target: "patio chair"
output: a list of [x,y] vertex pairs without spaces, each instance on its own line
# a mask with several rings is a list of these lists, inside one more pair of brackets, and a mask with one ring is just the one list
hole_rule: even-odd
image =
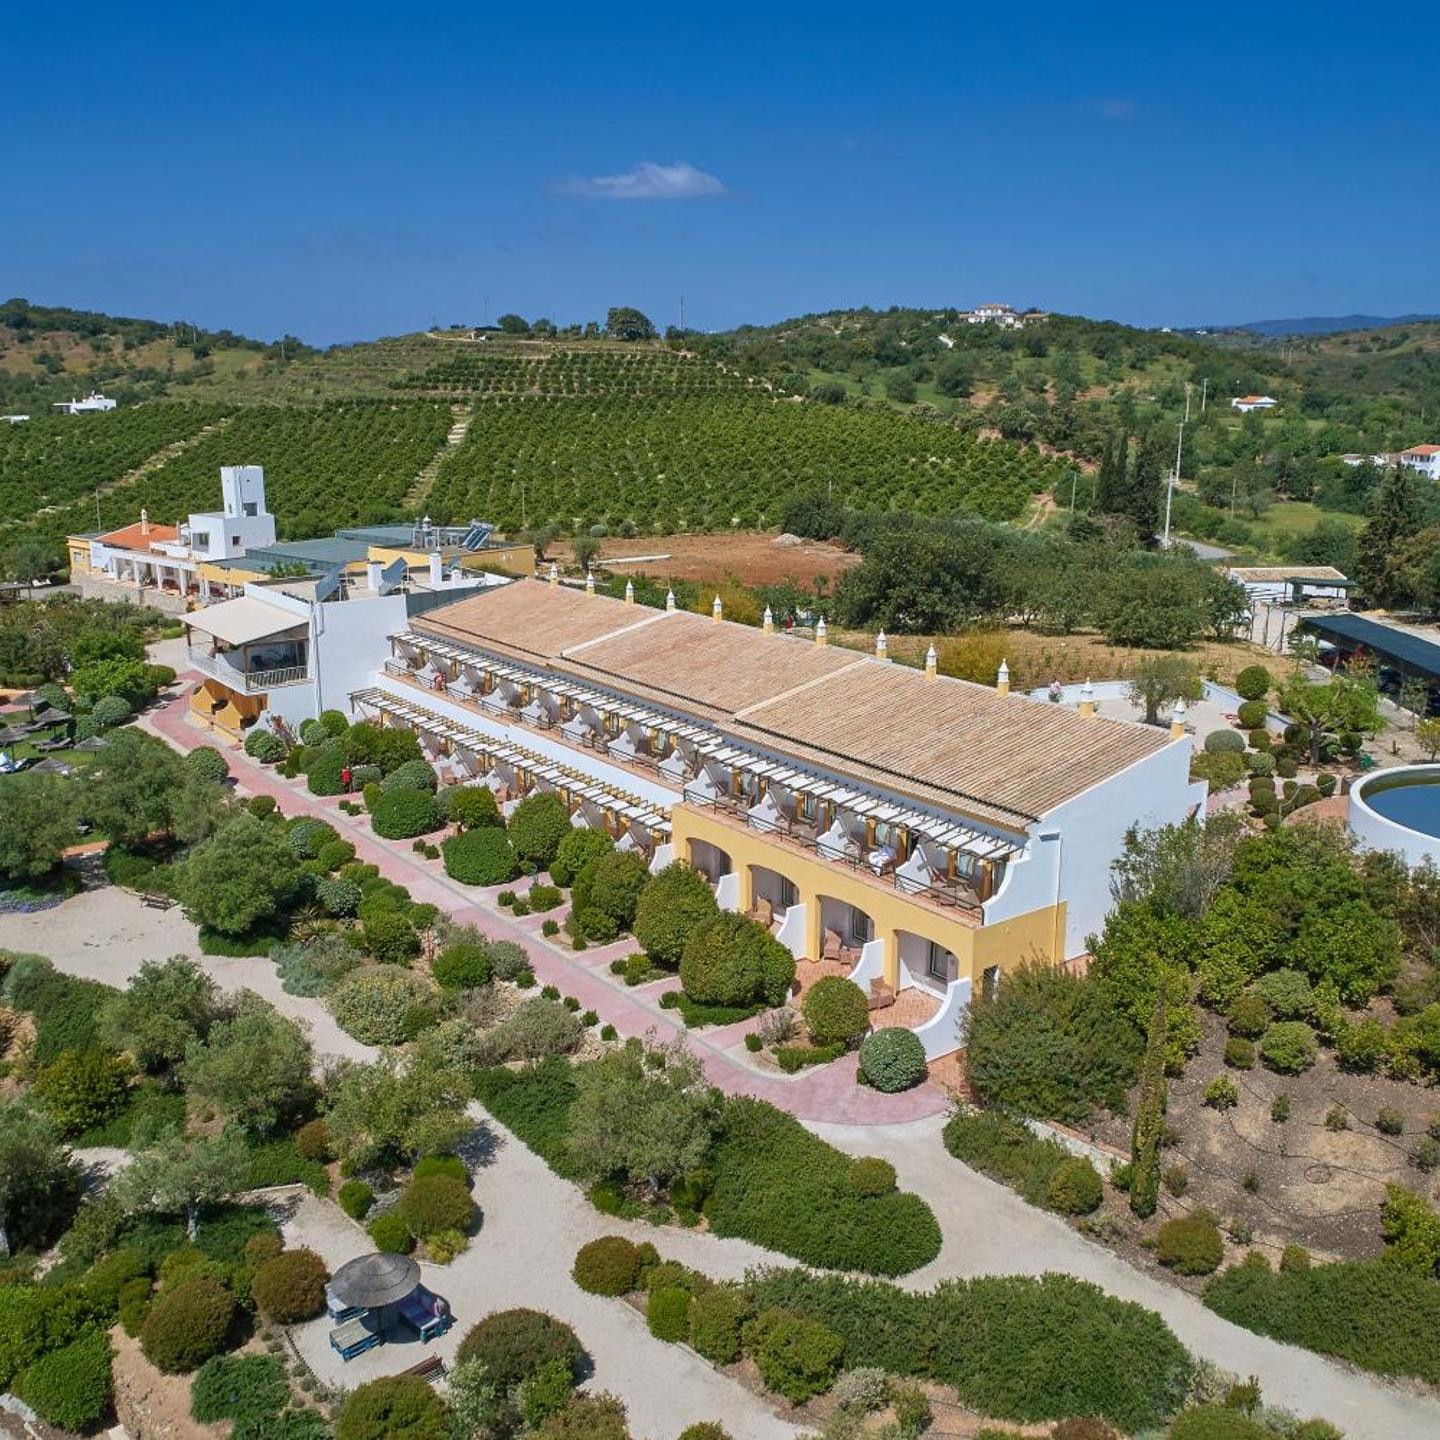
[[843,949],[842,938],[838,932],[828,929],[824,931],[821,960],[841,961],[843,957]]
[[414,1293],[398,1304],[397,1309],[400,1318],[415,1331],[423,1344],[444,1334],[453,1323],[453,1316],[446,1301],[421,1285]]
[[770,928],[774,922],[774,914],[772,902],[764,897],[756,900],[754,906],[750,912],[750,918],[766,928]]
[[371,1327],[369,1312],[364,1312],[331,1329],[329,1337],[331,1347],[339,1354],[345,1363],[369,1349],[384,1343],[379,1329]]

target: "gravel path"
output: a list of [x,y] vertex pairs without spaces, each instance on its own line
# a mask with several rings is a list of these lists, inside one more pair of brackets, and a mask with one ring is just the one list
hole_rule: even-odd
[[927,1288],[944,1277],[1058,1271],[1092,1281],[1111,1294],[1158,1311],[1192,1352],[1242,1376],[1258,1375],[1267,1402],[1282,1405],[1306,1417],[1316,1414],[1340,1426],[1351,1440],[1412,1440],[1440,1434],[1440,1399],[1422,1396],[1348,1370],[1311,1353],[1254,1334],[1218,1317],[1197,1298],[1162,1279],[1145,1273],[1074,1231],[1058,1217],[1026,1204],[1011,1191],[949,1156],[940,1137],[944,1120],[936,1117],[905,1126],[877,1128],[812,1124],[810,1128],[834,1145],[853,1154],[881,1154],[895,1164],[901,1187],[921,1194],[934,1209],[944,1236],[938,1259],[901,1282],[911,1288]]
[[[323,1318],[293,1329],[294,1340],[313,1369],[330,1383],[351,1387],[406,1367],[432,1351],[450,1361],[468,1328],[489,1312],[516,1306],[544,1309],[571,1324],[595,1363],[589,1387],[614,1393],[625,1402],[636,1440],[672,1440],[687,1426],[701,1420],[721,1420],[736,1440],[791,1440],[797,1428],[685,1347],[654,1340],[641,1316],[621,1301],[584,1294],[568,1274],[575,1251],[590,1238],[618,1232],[653,1241],[664,1255],[695,1266],[718,1278],[740,1278],[746,1268],[777,1258],[747,1243],[679,1230],[657,1229],[600,1216],[575,1187],[555,1177],[535,1155],[497,1126],[481,1118],[479,1135],[490,1140],[486,1161],[476,1173],[474,1194],[484,1216],[481,1229],[467,1252],[445,1267],[422,1265],[423,1283],[449,1301],[457,1321],[445,1336],[424,1348],[408,1333],[345,1364],[328,1346],[329,1322]],[[364,1233],[337,1210],[305,1194],[282,1223],[288,1243],[315,1248],[331,1268],[373,1248]]]
[[83,892],[53,909],[32,914],[0,915],[0,947],[43,954],[64,972],[122,988],[144,962],[182,955],[195,959],[227,994],[247,987],[272,1003],[278,1011],[307,1026],[319,1062],[333,1058],[372,1059],[377,1052],[343,1032],[320,1001],[287,994],[281,987],[274,967],[267,958],[206,956],[200,953],[196,928],[177,905],[165,911],[146,908],[135,893],[110,886]]

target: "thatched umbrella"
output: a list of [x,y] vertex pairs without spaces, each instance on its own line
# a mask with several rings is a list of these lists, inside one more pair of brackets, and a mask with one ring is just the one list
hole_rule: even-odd
[[332,1276],[328,1287],[333,1297],[348,1306],[365,1309],[378,1309],[400,1302],[412,1294],[420,1284],[420,1268],[414,1260],[405,1255],[381,1252],[362,1255],[341,1266]]

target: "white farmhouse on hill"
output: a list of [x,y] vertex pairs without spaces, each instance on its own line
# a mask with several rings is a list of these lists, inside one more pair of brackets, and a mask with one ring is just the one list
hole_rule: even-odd
[[1247,414],[1257,410],[1269,410],[1274,408],[1279,404],[1276,399],[1267,395],[1249,395],[1241,397],[1236,397],[1231,400],[1231,408],[1243,414]]
[[72,398],[69,402],[55,402],[55,407],[63,412],[71,415],[88,412],[103,412],[115,410],[118,404],[114,399],[108,398],[96,391],[93,391],[83,399]]
[[1416,471],[1428,479],[1440,481],[1440,445],[1428,444],[1410,448],[1401,452],[1399,456],[1400,463]]

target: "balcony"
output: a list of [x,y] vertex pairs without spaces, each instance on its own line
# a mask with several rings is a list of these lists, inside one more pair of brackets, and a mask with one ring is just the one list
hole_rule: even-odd
[[819,847],[814,827],[800,822],[776,824],[753,814],[746,802],[727,796],[706,797],[687,790],[683,798],[686,806],[714,814],[725,826],[764,833],[783,848],[825,865],[844,868],[871,885],[899,894],[934,909],[965,925],[978,926],[984,923],[983,904],[972,888],[961,879],[926,883],[890,867],[878,873],[867,860]]
[[187,664],[233,689],[247,693],[256,693],[305,682],[309,679],[308,664],[300,664],[256,670],[241,671],[219,655],[211,655],[204,651],[191,648],[187,650]]

